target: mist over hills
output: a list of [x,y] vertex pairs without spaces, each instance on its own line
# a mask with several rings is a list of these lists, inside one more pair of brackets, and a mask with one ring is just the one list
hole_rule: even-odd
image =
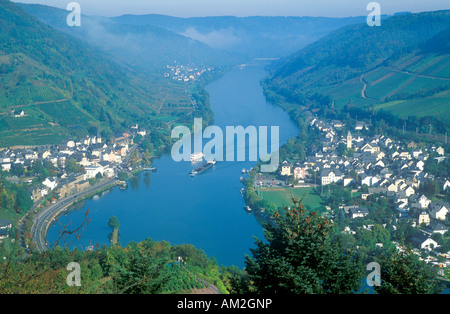
[[[166,80],[161,80],[159,73],[151,75],[138,72],[117,62],[115,58],[75,37],[53,29],[27,13],[20,7],[9,1],[1,0],[0,6],[0,147],[22,145],[54,144],[75,134],[82,134],[98,127],[103,131],[108,131],[103,136],[119,131],[137,121],[151,120],[153,114],[170,89],[173,94],[182,94],[188,100],[183,88]],[[24,111],[25,116],[19,119],[14,118],[14,111]]]
[[225,16],[192,18],[180,18],[154,14],[152,15],[125,15],[113,18],[117,23],[143,26],[150,25],[162,27],[174,32],[197,40],[206,44],[211,47],[237,53],[250,58],[280,58],[293,53],[332,31],[344,26],[363,22],[365,17],[334,18],[320,17],[264,17],[260,16],[242,17]]
[[81,15],[81,27],[72,27],[67,25],[66,18],[69,12],[65,10],[42,5],[26,4],[18,4],[29,13],[35,16],[45,23],[54,28],[83,40],[94,46],[103,50],[127,65],[140,70],[150,70],[160,69],[168,64],[172,65],[175,61],[179,64],[200,64],[221,66],[235,64],[242,61],[241,57],[226,52],[211,48],[205,44],[193,39],[180,35],[161,27],[152,25],[137,25],[116,23],[113,19],[97,16]]
[[[180,63],[197,63],[219,65],[227,65],[239,63],[254,58],[277,58],[286,56],[297,51],[332,31],[346,25],[364,22],[365,17],[334,18],[318,17],[239,17],[226,16],[193,18],[181,18],[155,14],[145,15],[124,15],[110,18],[97,16],[82,16],[82,27],[69,27],[66,23],[67,11],[47,6],[30,4],[19,4],[28,12],[52,27],[87,40],[91,43],[120,57],[132,65],[136,63],[142,66],[159,65],[176,60]],[[143,55],[147,61],[142,63]]]

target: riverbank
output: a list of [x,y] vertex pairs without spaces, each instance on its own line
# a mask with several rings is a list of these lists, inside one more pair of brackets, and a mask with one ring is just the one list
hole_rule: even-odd
[[36,248],[40,252],[45,251],[48,247],[47,234],[50,227],[60,214],[67,210],[71,206],[82,201],[88,199],[113,187],[120,184],[118,180],[111,179],[99,183],[95,186],[87,190],[71,196],[62,199],[39,211],[34,218],[31,234],[32,240]]
[[[198,113],[205,118],[205,121],[210,122],[212,118],[209,100],[205,87],[209,83],[220,78],[224,75],[224,69],[220,69],[210,74],[189,88],[192,94],[190,99],[195,98],[197,106],[194,106],[193,111]],[[105,188],[98,188],[91,193],[75,199],[69,204],[65,204],[64,208],[60,208],[55,204],[51,206],[52,216],[48,219],[47,215],[41,214],[48,221],[43,230],[37,231],[36,225],[41,225],[38,220],[42,218],[35,218],[32,228],[32,238],[33,242],[37,242],[33,235],[44,234],[43,238],[46,238],[47,232],[52,222],[56,220],[60,214],[64,212],[67,208],[78,203],[91,199],[95,196],[101,194],[105,191],[113,187],[113,186]],[[129,171],[125,171],[127,178],[123,181],[128,181],[136,179],[139,175],[145,171],[143,166]],[[152,156],[152,158],[159,158],[170,150],[170,139],[168,144],[162,144],[161,147],[154,147],[157,156]],[[38,240],[38,246],[39,250],[47,249],[46,241]],[[130,151],[130,153],[127,159],[130,157],[132,151],[140,149],[142,143],[134,144]],[[58,208],[58,212],[53,212],[54,208]],[[167,127],[174,121],[166,123]],[[57,204],[61,204],[59,200]],[[24,244],[24,249],[27,249]],[[102,186],[100,184],[96,186]],[[187,92],[188,87],[186,87]]]

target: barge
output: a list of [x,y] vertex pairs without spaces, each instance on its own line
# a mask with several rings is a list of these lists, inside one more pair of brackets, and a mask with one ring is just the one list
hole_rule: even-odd
[[216,161],[209,161],[207,162],[201,166],[190,172],[190,176],[195,176],[202,173],[207,170],[214,166],[216,163]]

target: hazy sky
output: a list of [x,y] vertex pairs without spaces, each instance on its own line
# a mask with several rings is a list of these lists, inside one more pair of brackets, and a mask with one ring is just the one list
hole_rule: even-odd
[[[372,0],[77,0],[81,7],[82,14],[110,16],[116,16],[126,14],[162,14],[182,17],[231,15],[236,16],[319,16],[338,17],[367,15],[366,6]],[[382,14],[391,14],[404,11],[417,12],[450,9],[450,0],[381,0],[377,1],[381,6]],[[12,0],[15,2],[44,4],[65,9],[70,0]]]

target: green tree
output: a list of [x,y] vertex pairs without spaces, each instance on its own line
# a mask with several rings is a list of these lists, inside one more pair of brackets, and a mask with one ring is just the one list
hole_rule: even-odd
[[20,164],[13,164],[11,167],[10,173],[14,175],[19,177],[24,175],[25,171],[25,169],[23,165],[19,163]]
[[118,175],[118,179],[122,181],[126,181],[128,178],[128,177],[127,173],[122,171],[122,173],[121,171]]
[[392,253],[392,252],[385,255],[380,263],[381,268],[381,272],[380,276],[381,280],[381,285],[375,288],[375,292],[379,294],[434,294],[442,292],[442,288],[438,283],[436,279],[436,270],[424,262],[419,260],[419,257],[415,254],[409,251]]
[[119,228],[120,224],[120,223],[117,217],[115,216],[111,216],[108,223],[108,226],[112,228]]
[[130,155],[130,159],[131,167],[134,169],[138,167],[141,160],[139,156],[139,154],[137,150],[133,150],[133,151]]
[[78,165],[75,159],[68,159],[65,164],[65,170],[69,173],[78,173],[82,172],[83,169],[81,168],[84,168],[79,165]]
[[161,293],[166,287],[170,274],[165,267],[169,261],[168,250],[168,243],[157,243],[151,240],[147,240],[137,243],[132,242],[128,244],[125,259],[118,265],[114,265],[113,279],[116,293],[135,294],[154,294]]
[[143,154],[143,161],[144,165],[149,166],[151,163],[151,154],[148,148],[146,148]]
[[362,266],[356,255],[344,250],[339,241],[332,241],[332,235],[333,225],[328,219],[317,215],[314,211],[307,213],[302,204],[293,199],[295,207],[282,216],[277,212],[275,216],[275,224],[266,224],[264,232],[267,242],[256,239],[257,249],[251,249],[253,257],[247,256],[245,262],[249,278],[253,286],[250,290],[254,290],[258,293],[286,293],[290,294],[309,293],[351,293],[358,290],[361,284],[362,272]]

